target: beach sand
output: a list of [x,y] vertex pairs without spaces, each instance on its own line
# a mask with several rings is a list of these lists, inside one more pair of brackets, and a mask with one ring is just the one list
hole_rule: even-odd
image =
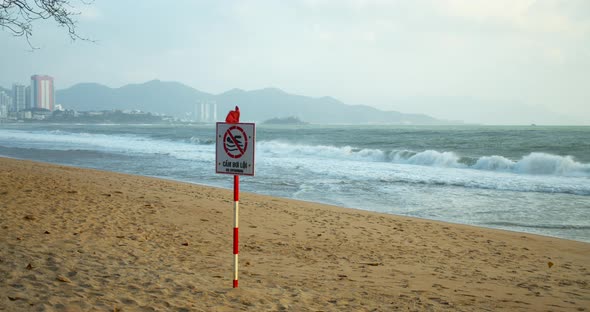
[[232,289],[233,257],[232,253],[233,205],[232,191],[159,179],[0,158],[0,311],[389,311],[588,311],[590,307],[590,244],[546,237],[389,215],[245,193],[240,197],[240,288]]

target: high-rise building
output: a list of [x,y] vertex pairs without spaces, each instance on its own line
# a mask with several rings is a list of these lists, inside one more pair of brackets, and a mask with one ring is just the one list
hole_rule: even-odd
[[25,90],[25,109],[29,109],[32,108],[31,97],[31,87],[29,86],[27,86]]
[[5,92],[4,91],[0,91],[0,105],[4,105],[8,107],[11,106],[12,102],[12,98]]
[[54,81],[52,77],[45,75],[33,75],[31,78],[31,88],[30,92],[31,100],[31,106],[34,108],[40,108],[47,109],[53,111],[55,101],[54,88]]
[[8,117],[8,112],[9,108],[12,104],[12,100],[10,96],[3,91],[0,91],[0,119],[7,119]]
[[214,101],[200,101],[195,105],[195,109],[194,113],[195,121],[200,122],[217,122],[217,103]]
[[13,101],[12,106],[10,110],[16,112],[24,110],[26,107],[26,87],[23,85],[17,84],[13,84],[12,93],[12,99]]

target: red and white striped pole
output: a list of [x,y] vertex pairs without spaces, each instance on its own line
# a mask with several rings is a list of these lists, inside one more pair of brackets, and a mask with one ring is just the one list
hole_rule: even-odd
[[234,264],[234,269],[233,288],[238,288],[238,264],[239,242],[238,244],[239,238],[239,218],[238,220],[239,214],[239,176],[234,174],[234,230],[233,228],[234,236],[233,244]]

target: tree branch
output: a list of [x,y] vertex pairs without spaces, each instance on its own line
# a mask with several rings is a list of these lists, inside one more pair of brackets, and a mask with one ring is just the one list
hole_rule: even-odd
[[[81,40],[95,42],[79,35],[77,31],[77,22],[73,17],[80,14],[71,4],[70,0],[1,0],[0,5],[0,28],[7,31],[17,37],[24,36],[32,49],[35,49],[30,40],[33,34],[33,24],[35,21],[42,20],[54,19],[59,27],[65,27],[71,40]],[[93,3],[93,0],[75,0],[80,2],[84,5],[89,5]]]

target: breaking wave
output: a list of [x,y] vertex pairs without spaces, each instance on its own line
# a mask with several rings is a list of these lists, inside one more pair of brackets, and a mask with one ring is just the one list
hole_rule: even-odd
[[[260,141],[256,143],[257,155],[263,158],[286,158],[332,160],[348,160],[370,162],[380,162],[431,167],[469,169],[533,175],[547,175],[573,177],[590,177],[590,164],[578,162],[571,156],[562,156],[545,153],[533,152],[516,160],[497,155],[485,156],[477,158],[463,157],[452,151],[423,150],[425,151],[398,150],[362,149],[347,146],[313,145],[276,141]],[[131,135],[114,135],[83,133],[71,133],[59,130],[36,132],[8,131],[0,132],[0,138],[8,142],[14,142],[17,147],[39,148],[42,142],[46,149],[69,150],[87,149],[105,152],[168,155],[181,159],[206,161],[214,158],[214,141],[209,137],[192,137],[181,140],[170,140]]]
[[257,150],[269,156],[288,156],[297,157],[304,156],[309,157],[354,160],[380,162],[447,168],[465,168],[488,171],[510,172],[517,174],[548,175],[583,177],[590,177],[590,165],[576,161],[572,156],[564,156],[535,152],[526,155],[517,160],[512,160],[500,155],[484,156],[474,159],[460,156],[454,152],[446,151],[427,150],[419,152],[405,150],[395,151],[385,151],[377,149],[358,149],[348,146],[340,147],[321,145],[316,146],[295,144],[273,141],[264,141],[257,143]]
[[513,161],[504,157],[500,156],[481,157],[473,167],[474,169],[487,170],[504,171],[527,174],[553,175],[566,176],[577,176],[586,177],[590,176],[590,164],[585,164],[575,161],[573,157],[569,156],[562,156],[543,153],[531,153],[517,161]]

